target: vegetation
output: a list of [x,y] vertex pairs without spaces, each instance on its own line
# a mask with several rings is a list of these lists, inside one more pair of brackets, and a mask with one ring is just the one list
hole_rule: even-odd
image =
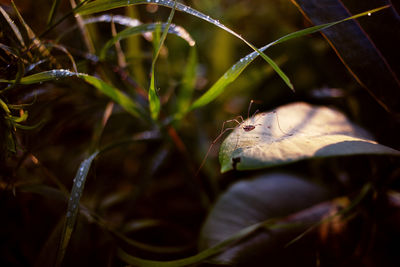
[[[307,0],[251,1],[97,0],[71,1],[0,1],[0,204],[3,214],[0,226],[0,266],[183,266],[191,265],[286,266],[398,266],[400,260],[394,245],[400,234],[399,151],[400,71],[398,63],[400,36],[396,30],[400,23],[396,7],[388,1],[329,1],[329,8]],[[222,138],[218,164],[217,147]]]

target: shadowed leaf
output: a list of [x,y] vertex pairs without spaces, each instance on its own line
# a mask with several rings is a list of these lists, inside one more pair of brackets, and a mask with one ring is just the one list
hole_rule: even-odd
[[[281,173],[274,173],[266,175],[258,176],[248,180],[238,182],[231,186],[226,193],[222,194],[209,214],[202,228],[200,239],[200,248],[204,249],[213,246],[243,228],[270,220],[276,221],[263,231],[261,230],[245,239],[232,245],[211,261],[221,264],[229,264],[237,266],[253,266],[261,262],[266,265],[277,266],[275,260],[283,266],[291,266],[283,264],[289,260],[276,256],[277,252],[288,253],[288,249],[283,249],[285,244],[308,227],[317,222],[329,211],[330,205],[319,205],[308,210],[303,210],[330,198],[328,191],[317,185],[295,176]],[[285,228],[281,223],[287,224]]]

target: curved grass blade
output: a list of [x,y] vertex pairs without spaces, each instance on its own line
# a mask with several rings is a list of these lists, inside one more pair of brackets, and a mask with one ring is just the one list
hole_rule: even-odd
[[155,86],[155,65],[159,55],[162,46],[165,40],[172,22],[173,17],[175,12],[177,2],[175,0],[174,3],[173,7],[168,18],[167,23],[159,41],[159,42],[154,54],[152,63],[151,68],[151,79],[149,91],[149,103],[151,116],[153,120],[157,120],[160,111],[161,105],[160,100],[157,94]]
[[[103,93],[109,97],[117,103],[129,113],[134,116],[140,118],[144,118],[144,113],[142,110],[135,102],[122,92],[116,88],[115,88],[96,77],[88,75],[88,74],[72,72],[68,70],[62,69],[56,69],[52,70],[34,74],[20,79],[19,84],[26,85],[34,84],[43,82],[52,81],[64,78],[75,76],[79,78],[90,84]],[[8,80],[0,79],[0,83],[12,83],[16,80]]]
[[[293,90],[295,90],[290,80],[287,76],[279,67],[275,62],[252,44],[245,39],[240,35],[235,32],[218,21],[196,10],[181,3],[176,3],[175,9],[189,14],[204,20],[226,31],[236,37],[242,41],[258,53],[264,60],[268,62],[271,66],[289,87]],[[175,1],[169,0],[118,0],[114,1],[104,0],[99,0],[90,3],[79,8],[76,12],[82,15],[87,15],[116,8],[121,7],[138,4],[146,4],[151,3],[168,7],[174,8],[175,4]]]
[[[167,27],[167,23],[150,23],[148,24],[144,24],[126,29],[120,32],[106,43],[103,47],[100,53],[100,60],[104,60],[106,56],[107,50],[111,48],[115,43],[119,41],[127,38],[131,36],[148,32],[154,32],[157,27],[161,27],[161,30],[165,30]],[[186,41],[191,47],[195,44],[194,40],[184,28],[171,24],[168,30],[168,33],[177,35]]]
[[245,228],[237,233],[233,235],[229,238],[221,242],[215,246],[205,250],[193,256],[177,260],[169,261],[156,261],[148,260],[132,256],[128,254],[124,251],[122,249],[118,249],[117,253],[120,258],[127,263],[131,264],[135,266],[152,267],[186,266],[202,262],[206,259],[211,257],[221,252],[224,248],[247,236],[262,227],[266,227],[264,222],[262,223],[258,223]]
[[66,219],[60,243],[59,251],[57,257],[57,266],[60,266],[64,257],[66,250],[72,234],[77,217],[78,213],[80,199],[82,194],[88,173],[92,163],[96,156],[98,155],[99,151],[96,151],[83,161],[80,165],[73,181],[73,185],[68,203],[68,206],[66,215]]
[[[233,82],[241,73],[259,54],[255,51],[242,58],[227,71],[210,89],[194,102],[190,108],[190,110],[196,109],[209,103],[222,93],[226,86]],[[260,51],[264,51],[270,47],[277,44],[282,43],[286,41],[323,30],[343,22],[354,19],[374,13],[379,11],[388,7],[388,6],[381,7],[371,10],[337,21],[311,27],[288,34],[266,45],[259,49]]]

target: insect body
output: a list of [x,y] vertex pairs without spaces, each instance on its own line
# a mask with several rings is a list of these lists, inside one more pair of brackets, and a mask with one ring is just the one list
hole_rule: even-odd
[[243,125],[243,130],[247,132],[254,130],[256,126],[254,125],[245,125],[244,127]]

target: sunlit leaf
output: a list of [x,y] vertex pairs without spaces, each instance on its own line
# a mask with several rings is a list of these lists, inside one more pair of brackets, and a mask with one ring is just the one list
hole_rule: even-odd
[[352,123],[341,113],[331,108],[314,106],[304,103],[293,103],[279,108],[272,112],[258,114],[244,122],[231,133],[224,141],[221,146],[220,153],[221,173],[234,169],[241,170],[256,169],[290,163],[308,158],[340,156],[362,154],[383,154],[400,156],[400,151],[376,143],[367,132]]
[[[198,108],[207,104],[214,100],[218,96],[221,94],[228,85],[237,79],[237,78],[259,54],[255,51],[242,58],[237,62],[221,77],[218,80],[211,88],[193,103],[190,109],[191,110]],[[300,37],[320,31],[328,28],[343,22],[373,13],[381,10],[388,7],[382,7],[375,9],[371,10],[340,20],[324,24],[311,27],[288,34],[260,48],[260,51],[265,51],[270,47],[277,44],[296,38]]]
[[319,24],[342,18],[363,10],[381,5],[387,5],[390,7],[376,14],[370,14],[370,17],[357,21],[351,21],[323,31],[324,37],[328,39],[329,43],[357,82],[367,89],[383,107],[390,111],[400,112],[400,68],[398,63],[400,40],[399,30],[400,24],[400,18],[396,9],[392,5],[392,1],[388,0],[376,1],[363,1],[351,0],[347,1],[337,0],[332,0],[324,1],[324,6],[316,1],[302,0],[293,0],[292,2],[298,7],[308,20],[315,24]]

